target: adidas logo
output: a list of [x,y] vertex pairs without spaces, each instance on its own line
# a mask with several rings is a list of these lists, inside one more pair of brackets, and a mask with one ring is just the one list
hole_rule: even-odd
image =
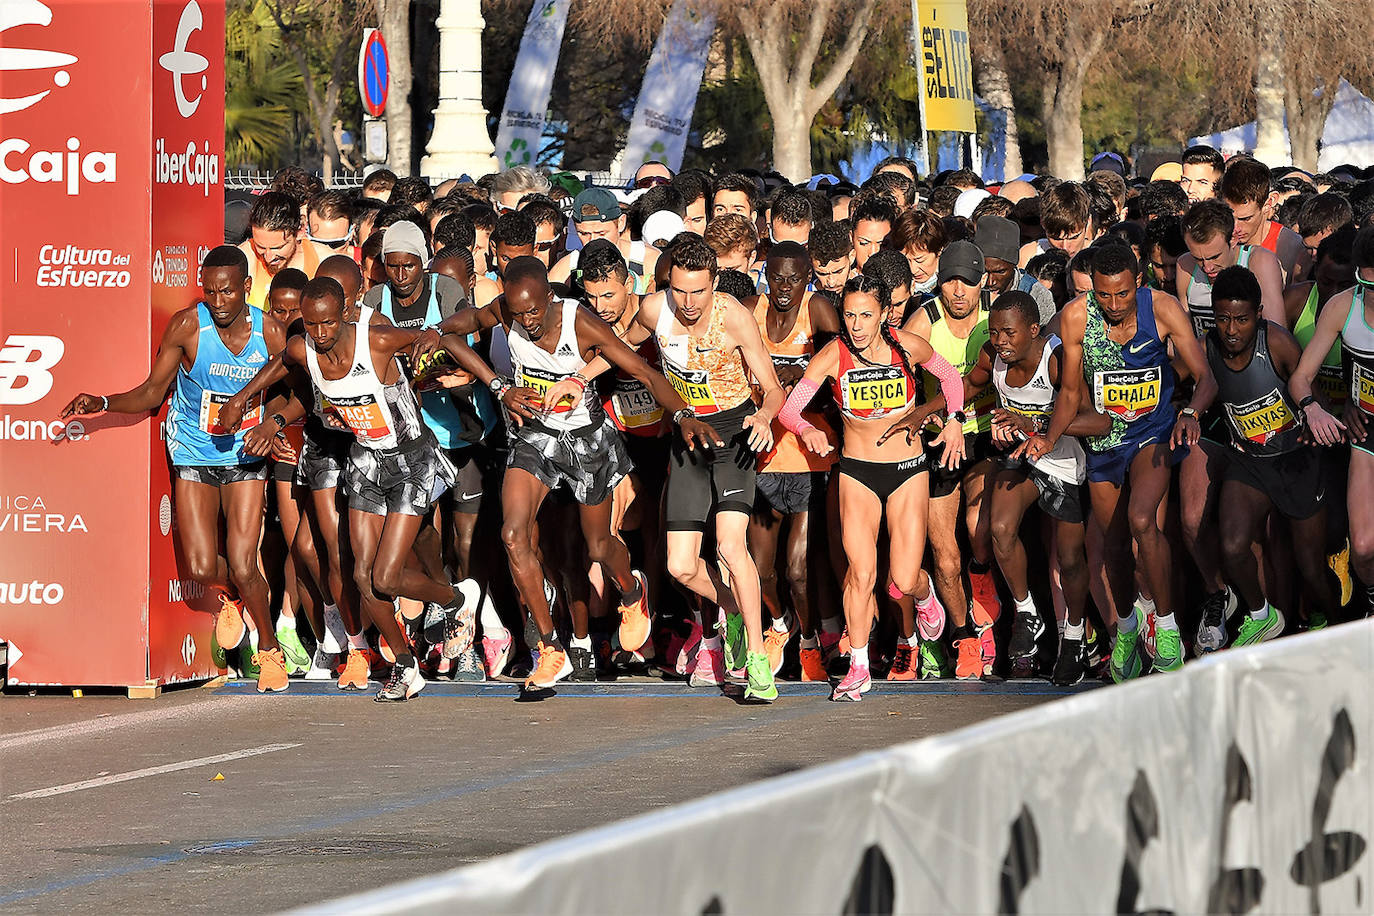
[[555,351],[555,355],[564,356],[569,356],[574,355],[573,350],[569,344],[564,343]]
[[1043,379],[1038,377],[1033,380],[1030,387],[1037,389],[1048,389],[1050,385]]
[[369,369],[364,365],[362,363],[355,365],[348,377],[354,377],[365,376],[369,374]]
[[254,351],[247,359],[248,364],[265,362],[265,357],[262,353]]

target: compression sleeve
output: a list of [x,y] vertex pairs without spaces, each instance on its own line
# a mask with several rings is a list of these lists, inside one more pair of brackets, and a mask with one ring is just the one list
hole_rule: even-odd
[[939,380],[941,391],[945,398],[947,413],[952,414],[963,409],[963,381],[956,369],[939,353],[932,352],[931,357],[921,364],[923,369],[933,375]]
[[813,399],[819,387],[814,381],[803,378],[797,382],[777,418],[787,430],[797,435],[816,428],[802,417],[802,411]]

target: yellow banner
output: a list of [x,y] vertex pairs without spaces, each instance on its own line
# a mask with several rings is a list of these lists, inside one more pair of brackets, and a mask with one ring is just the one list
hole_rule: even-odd
[[914,41],[921,58],[925,130],[975,132],[974,98],[966,0],[912,0]]

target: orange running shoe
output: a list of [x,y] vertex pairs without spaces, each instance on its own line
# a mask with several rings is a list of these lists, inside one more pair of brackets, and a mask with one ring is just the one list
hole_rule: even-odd
[[232,599],[226,594],[221,592],[219,596],[221,607],[216,616],[215,627],[216,639],[221,648],[227,652],[240,646],[245,638],[247,629],[243,614],[241,603]]
[[792,635],[792,630],[778,631],[769,625],[764,631],[764,642],[765,652],[768,658],[772,673],[775,677],[783,664],[784,656],[784,650]]
[[650,635],[651,624],[646,579],[640,571],[634,571],[633,575],[640,587],[640,597],[632,603],[620,605],[621,622],[619,628],[620,647],[626,651],[637,651],[643,647]]
[[912,647],[899,642],[896,647],[894,662],[887,676],[888,681],[913,681],[917,679],[917,669],[914,663],[914,651]]
[[970,572],[969,577],[971,589],[972,614],[975,624],[979,627],[986,627],[996,622],[1000,615],[1001,605],[998,597],[993,573],[989,571],[981,573]]
[[983,664],[981,642],[979,636],[975,635],[960,640],[956,640],[954,644],[957,652],[956,671],[956,679],[980,679],[983,673]]
[[367,658],[362,652],[354,650],[348,653],[346,664],[337,685],[340,690],[362,690],[367,688],[370,675],[370,668]]
[[255,653],[252,660],[260,669],[257,681],[257,689],[258,693],[273,692],[281,692],[287,690],[289,682],[284,655],[280,649],[267,649]]
[[802,675],[802,682],[829,682],[829,677],[823,662],[823,651],[818,647],[809,648],[803,647],[799,651]]
[[543,689],[551,687],[558,681],[572,673],[573,667],[564,648],[540,644],[538,665],[524,682],[525,689]]

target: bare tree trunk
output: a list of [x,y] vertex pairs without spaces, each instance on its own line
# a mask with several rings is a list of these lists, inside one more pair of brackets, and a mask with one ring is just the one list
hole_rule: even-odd
[[1004,115],[1004,156],[1003,179],[1009,180],[1023,173],[1014,100],[1005,66],[1004,54],[1000,47],[985,42],[982,49],[978,76],[979,92],[991,107]]
[[1101,48],[1106,33],[1101,28],[1087,35],[1082,34],[1082,25],[1072,22],[1066,32],[1065,47],[1080,50],[1057,69],[1047,73],[1042,93],[1042,117],[1046,132],[1050,173],[1061,179],[1081,181],[1085,176],[1082,126],[1081,121],[1083,89],[1089,66]]
[[409,97],[412,86],[412,72],[410,62],[410,0],[373,0],[377,13],[383,38],[387,46],[390,70],[390,84],[386,106],[388,145],[388,167],[401,176],[410,176],[412,169],[412,117]]
[[[1256,146],[1254,151],[1255,157],[1271,166],[1287,165],[1290,161],[1290,145],[1284,138],[1285,85],[1281,38],[1276,38],[1272,41],[1260,41],[1255,91],[1256,107]],[[1277,36],[1280,32],[1276,30],[1268,33]]]
[[1292,164],[1310,173],[1318,171],[1319,145],[1326,120],[1334,100],[1335,86],[1323,86],[1318,96],[1309,82],[1290,79],[1285,87],[1285,100]]

